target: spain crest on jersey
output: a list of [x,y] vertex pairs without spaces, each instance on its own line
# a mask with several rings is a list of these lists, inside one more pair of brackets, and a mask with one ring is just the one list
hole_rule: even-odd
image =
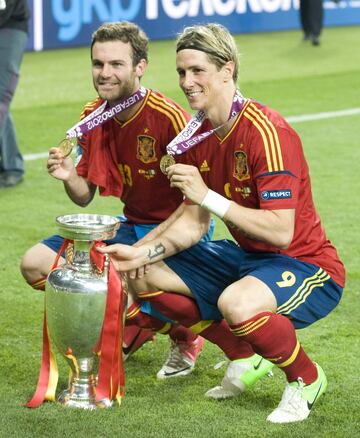
[[247,161],[247,154],[243,151],[239,150],[234,152],[234,170],[233,175],[237,180],[242,181],[250,178],[248,162]]
[[141,135],[137,136],[137,159],[146,164],[149,163],[156,162],[157,160],[155,148],[155,144],[156,140],[152,137],[147,135]]

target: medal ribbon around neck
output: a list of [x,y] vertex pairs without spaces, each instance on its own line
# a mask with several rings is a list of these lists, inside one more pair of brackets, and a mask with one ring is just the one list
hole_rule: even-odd
[[247,99],[242,96],[238,90],[235,92],[228,121],[218,127],[195,136],[193,135],[201,126],[206,118],[206,115],[204,111],[199,111],[195,114],[184,128],[166,147],[168,155],[172,156],[175,155],[179,155],[190,149],[204,140],[222,127],[231,119],[238,115],[242,110],[247,100]]
[[137,103],[143,100],[145,96],[147,91],[145,87],[141,86],[137,91],[130,96],[122,100],[116,104],[106,109],[108,102],[106,101],[99,107],[94,111],[71,128],[66,133],[68,138],[76,137],[80,137],[98,126],[103,124],[125,110],[131,107]]
[[59,143],[58,147],[62,152],[64,157],[69,156],[77,142],[77,138],[80,137],[88,132],[110,120],[114,117],[137,103],[142,101],[146,95],[147,90],[142,85],[137,91],[130,96],[122,100],[115,105],[107,108],[108,102],[106,101],[101,104],[98,108],[76,124],[66,132],[66,138]]

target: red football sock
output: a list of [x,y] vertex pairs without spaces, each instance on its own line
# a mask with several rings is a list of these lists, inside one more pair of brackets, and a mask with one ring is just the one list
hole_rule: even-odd
[[145,300],[151,302],[153,306],[165,316],[173,320],[178,322],[182,325],[189,328],[195,333],[199,334],[206,339],[215,344],[222,350],[230,360],[234,360],[242,358],[246,358],[252,356],[254,352],[249,344],[233,336],[227,323],[225,320],[217,321],[210,320],[206,321],[202,320],[199,309],[196,303],[192,298],[179,294],[160,291],[155,292],[143,292],[138,294],[139,299]]
[[141,305],[138,303],[134,303],[128,308],[126,316],[126,326],[136,325],[138,327],[156,332],[163,334],[168,334],[173,341],[180,342],[188,343],[193,342],[197,338],[197,334],[194,333],[189,329],[178,324],[172,324],[168,322],[163,321],[155,317],[141,311]]
[[193,333],[190,329],[178,324],[173,324],[167,334],[169,334],[170,337],[173,341],[183,343],[187,343],[187,344],[195,341],[198,336],[197,334]]
[[295,329],[289,320],[284,316],[268,312],[263,312],[250,319],[238,324],[230,325],[232,332],[237,336],[250,343],[254,350],[263,357],[274,363],[284,371],[289,382],[296,381],[300,376],[306,384],[311,384],[317,379],[317,372],[316,367],[302,348],[297,339]]
[[31,284],[31,287],[35,289],[36,290],[40,290],[44,291],[45,290],[45,286],[47,278],[48,277],[42,277]]
[[160,320],[152,316],[141,311],[141,305],[135,301],[127,310],[126,315],[126,319],[125,323],[127,326],[134,325],[141,328],[151,330],[155,332],[161,332],[165,331],[165,333],[169,331],[171,324]]

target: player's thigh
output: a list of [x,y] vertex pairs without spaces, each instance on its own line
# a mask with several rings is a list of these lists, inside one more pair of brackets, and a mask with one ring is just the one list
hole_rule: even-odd
[[276,313],[281,314],[289,318],[293,324],[295,328],[303,328],[311,324],[324,317],[336,307],[342,295],[342,288],[333,281],[328,273],[318,266],[284,255],[278,254],[271,254],[263,255],[252,255],[249,263],[250,271],[248,274],[256,278],[266,284],[272,292],[276,299],[277,304]]
[[129,280],[129,285],[135,293],[143,291],[154,291],[163,290],[169,292],[173,292],[189,296],[193,296],[192,295],[188,287],[178,275],[162,262],[151,265],[150,270],[145,276],[139,279]]

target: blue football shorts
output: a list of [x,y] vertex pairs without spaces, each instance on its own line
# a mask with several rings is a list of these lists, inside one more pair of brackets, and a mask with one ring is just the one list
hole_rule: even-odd
[[197,302],[203,319],[206,320],[221,319],[222,315],[217,307],[219,297],[225,288],[234,282],[248,275],[253,276],[264,282],[272,291],[277,301],[277,312],[289,318],[296,329],[303,328],[324,317],[337,306],[342,294],[342,288],[334,282],[324,270],[315,265],[297,260],[286,255],[265,253],[247,253],[232,241],[226,240],[202,242],[163,261],[180,277],[189,288]]
[[[116,216],[121,221],[121,225],[114,238],[104,242],[108,245],[119,243],[130,245],[132,245],[138,241],[154,228],[158,225],[154,224],[145,224],[137,225],[128,223],[126,218],[123,216]],[[59,235],[54,235],[40,242],[42,243],[57,253],[59,251],[64,239]],[[166,322],[172,322],[172,321],[160,313],[152,306],[150,302],[144,301],[141,304],[141,310],[145,313],[149,314]],[[212,237],[214,229],[214,221],[212,218],[211,221],[210,226],[207,234],[203,237],[202,241],[209,241]],[[66,257],[63,253],[62,257]]]

